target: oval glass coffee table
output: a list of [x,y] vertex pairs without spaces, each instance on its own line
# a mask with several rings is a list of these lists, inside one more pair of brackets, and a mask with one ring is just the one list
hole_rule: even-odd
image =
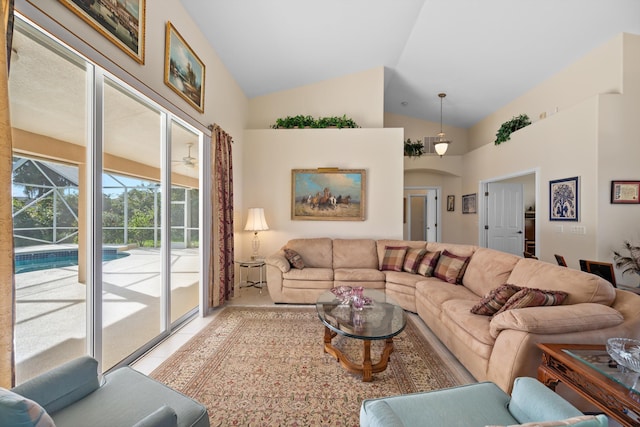
[[[327,291],[319,296],[316,305],[318,315],[325,327],[324,338],[324,351],[335,357],[346,370],[353,373],[362,375],[362,381],[367,382],[372,381],[372,374],[384,371],[387,367],[390,356],[394,349],[393,342],[393,337],[399,334],[406,326],[406,316],[403,309],[383,292],[378,290],[364,289],[364,296],[371,299],[371,304],[367,304],[360,310],[356,310],[348,304],[343,304],[331,291]],[[332,340],[337,334],[363,341],[364,349],[362,363],[356,363],[351,360],[339,349],[333,346]],[[371,344],[372,340],[386,340],[379,363],[372,364],[371,355]]]

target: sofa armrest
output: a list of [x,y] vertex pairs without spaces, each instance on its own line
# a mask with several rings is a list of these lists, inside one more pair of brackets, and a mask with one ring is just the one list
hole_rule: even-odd
[[29,380],[13,389],[13,391],[40,404],[49,413],[54,413],[83,398],[100,387],[97,371],[98,361],[88,356],[84,356],[68,362]]
[[284,251],[280,251],[276,253],[269,256],[265,259],[265,263],[276,267],[283,273],[287,272],[291,269],[291,265],[284,255]]
[[581,303],[579,304],[554,306],[532,307],[508,310],[493,317],[490,323],[490,333],[495,339],[502,330],[510,329],[539,334],[557,334],[588,331],[616,326],[624,322],[624,318],[620,312],[606,305],[594,303]]
[[173,409],[167,405],[163,405],[162,407],[147,416],[132,426],[134,427],[177,427],[177,415]]
[[361,405],[360,422],[361,426],[374,427],[404,427],[404,424],[391,407],[383,400],[372,400],[365,405]]
[[550,421],[563,419],[583,415],[581,412],[559,395],[539,381],[530,377],[520,377],[515,379],[510,401],[508,405],[508,409],[512,416],[522,423]]

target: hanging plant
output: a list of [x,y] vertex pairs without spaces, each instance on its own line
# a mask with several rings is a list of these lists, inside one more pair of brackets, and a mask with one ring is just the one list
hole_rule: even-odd
[[330,117],[322,117],[317,119],[317,120],[310,116],[297,115],[292,117],[288,116],[284,118],[278,118],[271,128],[276,129],[280,129],[303,128],[307,127],[312,128],[325,128],[329,127],[346,128],[357,128],[359,127],[353,119],[349,118],[345,115],[341,117],[334,116]]
[[498,145],[510,139],[510,135],[514,132],[531,124],[529,117],[525,114],[521,114],[502,124],[496,135],[495,145]]
[[411,158],[416,157],[416,158],[421,156],[426,153],[424,153],[424,144],[419,141],[413,142],[409,137],[404,143],[404,156],[407,156]]

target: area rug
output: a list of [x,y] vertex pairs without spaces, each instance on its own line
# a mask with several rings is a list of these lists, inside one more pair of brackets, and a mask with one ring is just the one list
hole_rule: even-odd
[[[364,383],[359,376],[348,373],[336,360],[323,351],[323,327],[314,307],[227,307],[201,331],[151,373],[152,377],[197,400],[207,407],[212,426],[358,426],[360,405],[363,399],[424,391],[459,385],[467,380],[439,356],[417,323],[422,321],[409,314],[406,329],[394,339],[395,348],[386,371],[373,375],[372,382]],[[355,360],[361,360],[362,341],[337,336],[333,341]],[[372,345],[372,356],[374,363],[378,360],[382,342],[374,341]]]

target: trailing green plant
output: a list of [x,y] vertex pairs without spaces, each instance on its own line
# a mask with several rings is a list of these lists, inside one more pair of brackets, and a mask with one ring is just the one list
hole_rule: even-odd
[[617,251],[613,251],[614,255],[615,268],[623,269],[622,273],[623,277],[626,273],[634,273],[640,276],[640,246],[636,246],[632,245],[629,241],[625,241],[624,244],[625,249],[629,252],[628,256],[624,255]]
[[298,116],[288,116],[284,118],[278,118],[271,128],[276,129],[280,129],[303,128],[307,127],[314,128],[325,128],[329,127],[346,128],[357,128],[359,127],[355,121],[345,115],[341,117],[334,116],[328,117],[321,117],[316,120],[311,116],[296,115]]
[[516,117],[515,115],[511,120],[503,123],[497,132],[496,135],[495,145],[498,145],[510,139],[510,135],[514,132],[531,124],[530,118],[526,114],[522,114]]
[[425,149],[424,144],[420,141],[413,141],[409,138],[404,141],[404,156],[407,156],[411,158],[415,157],[419,157],[425,154],[424,149]]

